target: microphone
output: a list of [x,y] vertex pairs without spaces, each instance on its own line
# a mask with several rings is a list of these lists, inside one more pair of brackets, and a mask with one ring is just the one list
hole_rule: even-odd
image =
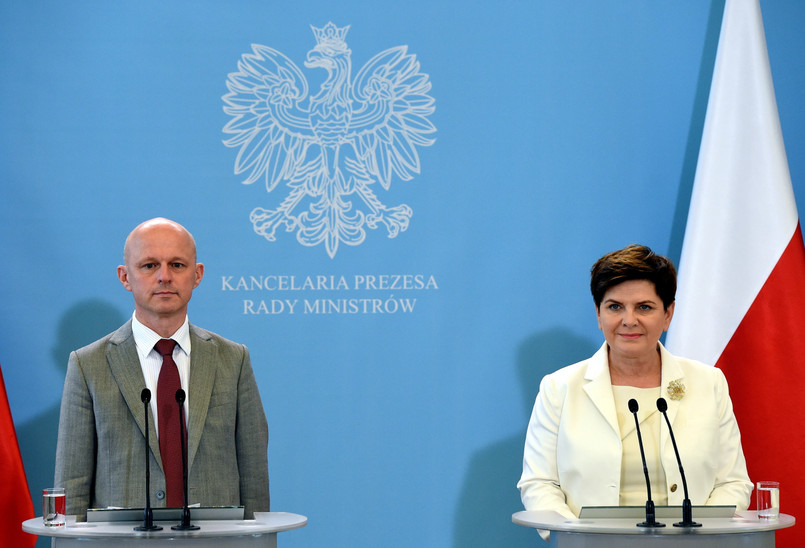
[[638,402],[634,399],[628,401],[629,410],[633,414],[635,422],[641,456],[643,465],[643,469],[646,481],[647,492],[646,513],[646,521],[636,525],[639,527],[665,527],[664,523],[657,522],[655,518],[655,506],[651,496],[650,482],[639,423],[637,416],[637,412],[639,408]]
[[180,434],[182,457],[183,487],[183,503],[181,523],[170,528],[173,530],[198,530],[201,528],[190,523],[190,512],[188,504],[188,470],[186,440],[184,414],[184,403],[186,398],[185,391],[180,388],[176,392],[175,398],[179,408]]
[[149,444],[149,403],[151,399],[151,393],[148,388],[144,388],[141,393],[141,400],[144,404],[145,422],[145,488],[146,498],[142,525],[134,527],[134,531],[155,531],[162,530],[161,526],[154,525],[153,520],[153,512],[150,503],[150,462],[149,455],[150,451]]
[[666,400],[661,397],[657,401],[657,409],[662,413],[665,418],[668,428],[682,481],[684,493],[684,498],[682,508],[683,517],[681,522],[672,524],[676,527],[700,527],[703,525],[692,520],[692,506],[689,497],[687,484],[685,475],[680,456],[672,429],[671,424],[666,412],[668,407]]

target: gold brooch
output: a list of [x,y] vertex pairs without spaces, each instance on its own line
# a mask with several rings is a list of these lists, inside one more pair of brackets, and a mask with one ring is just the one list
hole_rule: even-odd
[[667,392],[670,399],[676,401],[680,400],[684,397],[685,393],[685,386],[682,382],[681,379],[677,379],[670,382],[667,388]]

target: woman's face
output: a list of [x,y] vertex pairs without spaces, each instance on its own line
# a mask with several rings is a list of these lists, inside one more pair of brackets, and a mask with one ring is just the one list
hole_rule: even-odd
[[609,346],[611,357],[632,359],[646,357],[652,353],[656,354],[658,341],[663,332],[668,329],[673,315],[674,303],[665,309],[653,283],[647,280],[630,280],[611,287],[604,295],[597,312],[598,324]]

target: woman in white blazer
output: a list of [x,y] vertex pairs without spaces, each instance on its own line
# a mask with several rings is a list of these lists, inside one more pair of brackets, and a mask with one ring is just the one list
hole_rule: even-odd
[[627,402],[635,398],[639,404],[638,416],[651,480],[653,501],[658,505],[681,505],[684,498],[682,482],[667,426],[655,403],[660,396],[668,402],[668,413],[684,467],[692,505],[735,505],[739,511],[747,508],[752,490],[725,377],[719,369],[670,354],[658,341],[673,317],[677,275],[672,263],[644,246],[633,245],[606,255],[597,261],[591,272],[591,287],[599,325],[607,342],[591,358],[556,371],[543,378],[526,433],[523,473],[518,485],[526,510],[553,510],[569,518],[577,517],[582,506],[640,506],[646,504],[646,487],[634,421]]

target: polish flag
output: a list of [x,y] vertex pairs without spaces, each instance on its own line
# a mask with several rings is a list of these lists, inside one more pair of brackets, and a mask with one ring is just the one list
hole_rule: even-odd
[[35,516],[16,436],[1,370],[0,371],[0,470],[2,470],[2,481],[0,481],[0,498],[3,510],[0,516],[0,546],[21,548],[33,547],[38,537],[22,532],[21,523]]
[[[667,347],[676,354],[721,367],[727,377],[751,480],[773,480],[781,482],[781,512],[805,519],[805,406],[801,400],[805,384],[805,251],[782,136],[758,0],[727,0],[725,8],[681,258],[674,320],[666,339]],[[793,528],[777,531],[778,548],[801,546],[802,535]]]

